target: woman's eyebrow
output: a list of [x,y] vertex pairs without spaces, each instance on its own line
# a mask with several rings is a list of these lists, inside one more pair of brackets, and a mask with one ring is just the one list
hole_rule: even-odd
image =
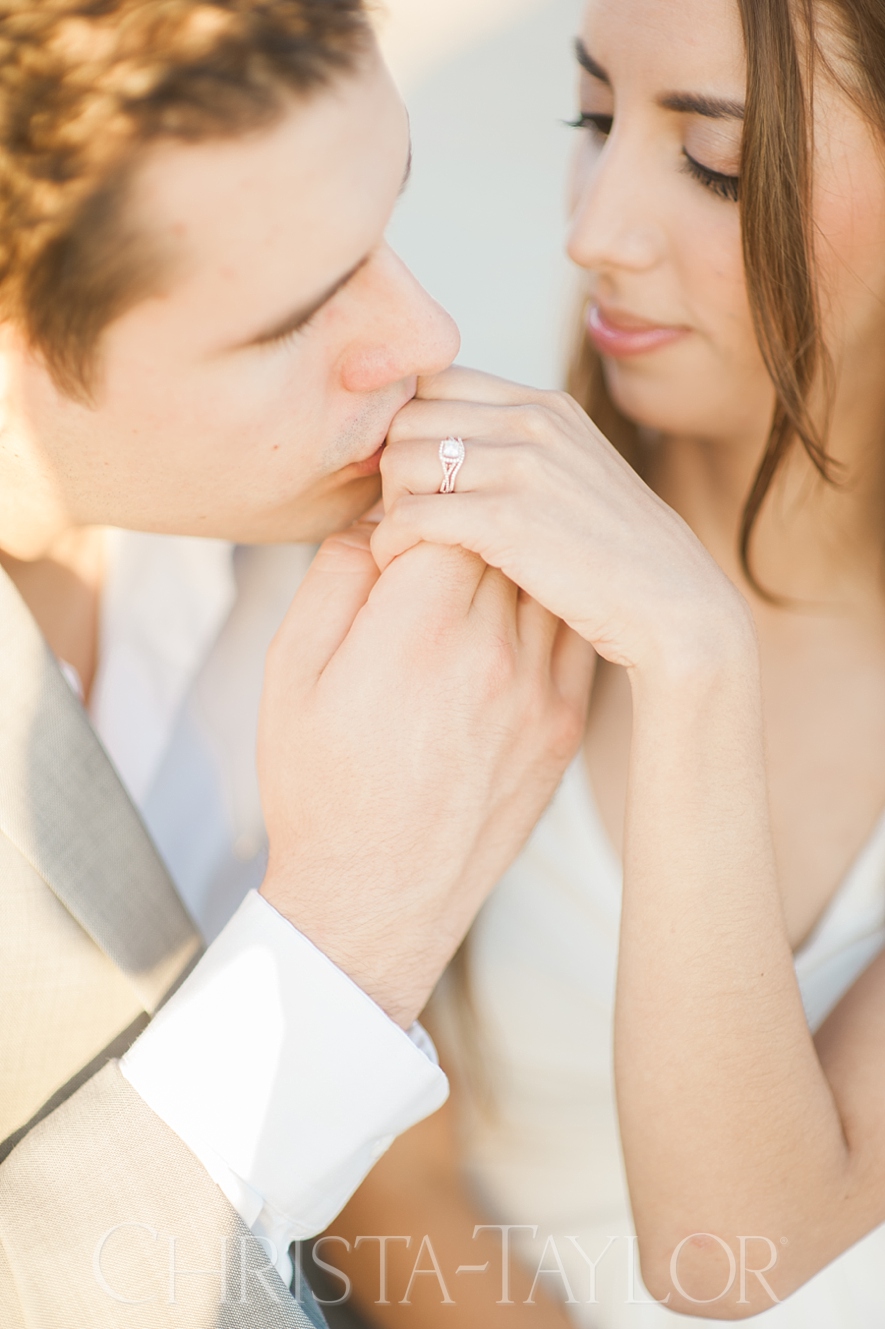
[[665,109],[681,113],[694,114],[713,119],[744,119],[745,109],[743,103],[727,99],[721,99],[699,94],[674,92],[666,94],[657,99],[660,106]]
[[581,38],[576,38],[574,45],[575,53],[579,65],[594,78],[606,84],[610,83],[609,77],[601,66],[593,59]]
[[[657,99],[658,103],[662,108],[680,113],[694,114],[713,119],[744,119],[745,108],[742,102],[726,99],[722,99],[703,94],[673,92],[664,94]],[[592,57],[582,39],[578,38],[575,41],[575,54],[580,67],[598,81],[610,85],[611,81],[603,67]]]

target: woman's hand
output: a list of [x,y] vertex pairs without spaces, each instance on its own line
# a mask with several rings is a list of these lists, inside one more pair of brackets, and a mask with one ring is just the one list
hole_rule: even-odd
[[[476,371],[455,368],[420,383],[418,395],[394,420],[382,462],[386,515],[373,537],[372,550],[381,567],[421,540],[471,549],[580,633],[604,658],[628,667],[681,667],[720,653],[721,645],[747,630],[749,615],[744,601],[681,518],[652,492],[569,395],[521,387]],[[454,494],[440,495],[439,441],[450,435],[462,438],[467,449]]]
[[[421,394],[395,421],[383,466],[389,512],[373,537],[373,551],[382,564],[418,540],[466,545],[579,630],[605,657],[631,667],[633,705],[614,1045],[620,1133],[645,1285],[673,1311],[733,1320],[768,1309],[885,1219],[885,956],[879,955],[812,1041],[799,992],[781,901],[769,819],[759,659],[746,604],[681,520],[645,486],[568,397],[523,389],[464,370],[422,383]],[[463,437],[467,450],[455,495],[440,496],[439,440],[450,434]]]

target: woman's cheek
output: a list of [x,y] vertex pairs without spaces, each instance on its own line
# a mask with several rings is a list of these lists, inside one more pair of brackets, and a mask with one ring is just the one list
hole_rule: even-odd
[[682,268],[686,285],[702,304],[733,315],[739,309],[748,308],[739,210],[736,204],[714,199],[715,208],[711,208],[705,197],[692,225],[683,228],[680,244]]
[[764,366],[756,337],[745,273],[738,207],[729,204],[722,207],[729,212],[717,225],[696,228],[693,237],[694,243],[685,247],[683,259],[686,288],[692,290],[698,328],[719,350],[721,356],[733,369],[741,365],[751,366],[764,374]]

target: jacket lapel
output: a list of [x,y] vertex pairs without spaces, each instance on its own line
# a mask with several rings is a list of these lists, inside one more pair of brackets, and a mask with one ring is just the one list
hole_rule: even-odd
[[0,568],[0,829],[39,873],[77,922],[129,979],[147,1011],[152,1013],[200,952],[202,943],[150,838],[90,724],[11,580]]

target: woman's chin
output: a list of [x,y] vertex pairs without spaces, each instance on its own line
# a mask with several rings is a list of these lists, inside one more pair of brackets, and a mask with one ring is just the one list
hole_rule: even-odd
[[629,362],[607,360],[603,363],[609,396],[620,413],[639,427],[667,435],[712,437],[722,433],[724,422],[733,417],[733,412],[725,402],[700,399],[697,379],[685,382],[682,375],[664,377],[633,361]]

